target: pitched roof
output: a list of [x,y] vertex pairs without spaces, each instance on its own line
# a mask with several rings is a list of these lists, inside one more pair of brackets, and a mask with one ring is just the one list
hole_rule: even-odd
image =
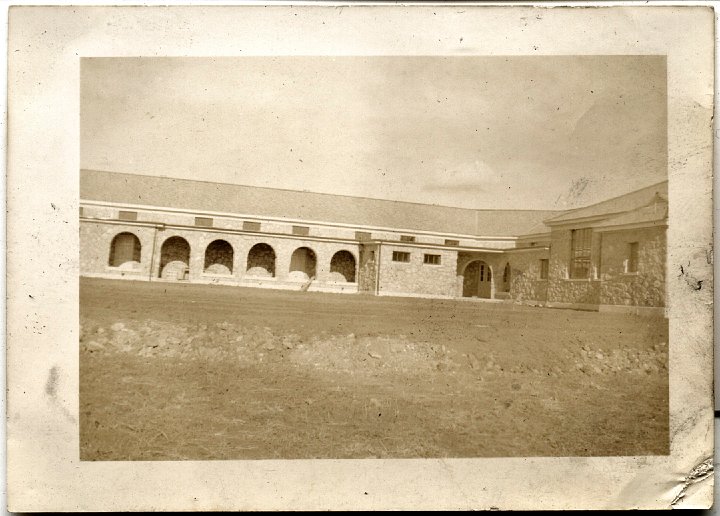
[[207,211],[318,222],[346,224],[363,227],[381,227],[433,232],[444,234],[459,234],[479,236],[514,236],[523,234],[544,219],[557,215],[559,211],[537,210],[478,210],[407,202],[228,184],[163,177],[90,170],[80,170],[80,196],[82,200],[183,209],[190,211]]
[[668,182],[665,181],[610,199],[585,207],[564,212],[559,215],[544,220],[544,224],[551,225],[572,222],[576,220],[582,219],[602,217],[607,217],[633,210],[639,207],[646,206],[657,196],[663,199],[667,199],[668,191]]
[[621,226],[633,225],[652,226],[664,224],[666,222],[668,211],[668,205],[667,200],[656,194],[656,197],[647,205],[613,217],[603,222],[601,228],[611,228]]
[[536,235],[543,235],[547,234],[551,232],[551,228],[544,222],[540,221],[533,226],[527,230],[527,232],[517,236],[524,237],[532,237]]

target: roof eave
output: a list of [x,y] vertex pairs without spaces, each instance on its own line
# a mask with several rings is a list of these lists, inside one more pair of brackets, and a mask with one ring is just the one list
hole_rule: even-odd
[[637,229],[656,228],[660,228],[667,227],[668,223],[667,219],[663,220],[632,223],[625,224],[601,226],[594,229],[598,232],[604,232],[619,231]]

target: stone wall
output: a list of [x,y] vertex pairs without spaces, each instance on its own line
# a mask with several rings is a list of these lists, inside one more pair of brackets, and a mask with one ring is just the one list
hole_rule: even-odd
[[[113,214],[102,212],[80,219],[80,270],[82,275],[139,279],[160,279],[163,265],[174,263],[173,269],[162,274],[164,280],[180,280],[181,276],[192,282],[220,283],[279,288],[306,288],[320,290],[448,297],[462,297],[465,266],[475,260],[483,260],[492,269],[491,297],[564,304],[660,307],[665,305],[665,262],[666,244],[664,228],[617,231],[594,230],[592,244],[592,277],[587,279],[569,279],[571,229],[555,228],[551,234],[551,251],[540,249],[501,252],[427,248],[396,242],[380,244],[351,241],[315,240],[307,236],[276,235],[247,231],[224,231],[219,227],[203,228],[154,225],[143,220],[164,220],[165,213],[139,214],[138,223],[99,218]],[[111,242],[120,233],[132,233],[140,242],[139,259],[128,260],[115,268],[111,263]],[[291,274],[293,252],[302,247],[310,248],[315,256],[315,278],[309,286],[306,273]],[[162,257],[163,243],[174,236],[186,240],[190,249],[188,258],[184,249],[176,249]],[[638,273],[627,273],[625,266],[630,242],[638,242]],[[549,258],[549,280],[540,278],[540,258]],[[509,261],[511,268],[509,293],[504,293],[503,269]],[[393,250],[410,253],[409,263],[391,261]],[[440,255],[440,265],[424,263],[423,254]],[[256,243],[270,246],[250,256],[249,251]],[[227,241],[227,246],[207,247],[217,240]],[[300,269],[312,270],[311,264],[305,263]]]
[[[599,301],[600,284],[593,277],[586,279],[570,279],[571,240],[572,236],[570,229],[554,229],[552,233],[549,269],[549,277],[547,291],[547,301],[551,303],[564,303],[584,305],[597,305]],[[600,239],[598,233],[593,232],[591,252],[591,269],[597,270],[600,254]]]
[[[433,249],[395,244],[383,244],[380,253],[380,293],[391,294],[420,295],[450,297],[454,297],[456,293],[457,252],[453,250]],[[406,252],[410,254],[410,262],[396,262],[392,260],[393,251]],[[434,265],[422,263],[424,254],[431,254],[440,255],[440,265]]]
[[540,259],[549,259],[549,251],[546,249],[536,249],[538,250],[510,252],[506,253],[506,257],[510,266],[510,298],[517,301],[534,301],[543,302],[547,300],[548,279],[540,279],[541,267]]
[[[86,273],[113,275],[120,277],[141,278],[147,279],[150,274],[150,267],[152,254],[153,240],[155,229],[151,227],[146,227],[129,224],[106,224],[80,223],[80,268],[81,274]],[[140,259],[138,263],[128,267],[112,267],[110,263],[111,245],[115,236],[123,232],[127,232],[137,236],[140,241]]]
[[[188,280],[192,282],[243,284],[273,288],[300,288],[300,284],[308,282],[293,278],[290,272],[291,256],[297,248],[306,247],[312,250],[316,258],[316,277],[309,290],[337,290],[337,279],[331,271],[331,259],[339,251],[347,251],[356,262],[359,255],[359,244],[352,242],[319,241],[298,237],[281,237],[258,234],[226,233],[215,228],[199,229],[165,227],[157,229],[153,226],[97,220],[82,220],[80,226],[80,274],[92,276],[145,279],[159,279],[161,271],[161,250],[164,242],[173,237],[180,237],[186,240],[190,247],[189,271]],[[110,247],[113,238],[121,232],[128,232],[137,236],[141,244],[140,262],[134,270],[109,267]],[[222,259],[217,256],[211,260],[221,264],[224,274],[218,274],[217,270],[206,270],[206,250],[210,244],[219,239],[226,241],[232,248],[232,264],[228,263],[229,249],[225,250]],[[257,243],[269,244],[275,254],[275,277],[265,272],[265,277],[259,277],[255,274],[260,266],[270,264],[271,253],[267,250],[256,260],[248,260],[248,252]],[[343,291],[351,291],[356,288],[353,284],[341,287]],[[176,270],[174,274],[166,275],[168,280],[178,280]],[[184,261],[184,256],[180,258],[171,262]],[[154,239],[155,254],[152,253]],[[251,270],[248,275],[248,264]]]
[[[600,303],[606,305],[621,305],[661,307],[665,306],[666,233],[665,228],[646,228],[640,229],[606,232],[602,233],[602,249]],[[637,273],[626,273],[626,262],[629,258],[629,245],[634,242],[638,242],[638,254]]]
[[360,266],[358,270],[358,288],[360,292],[375,293],[376,288],[377,260],[378,244],[362,244],[360,247]]

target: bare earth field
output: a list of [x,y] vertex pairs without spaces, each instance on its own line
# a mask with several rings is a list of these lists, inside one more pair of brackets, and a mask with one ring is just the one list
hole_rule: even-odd
[[501,303],[375,297],[182,284],[82,279],[80,283],[80,451],[82,460],[122,460],[471,457],[652,455],[668,453],[667,319],[528,307]]

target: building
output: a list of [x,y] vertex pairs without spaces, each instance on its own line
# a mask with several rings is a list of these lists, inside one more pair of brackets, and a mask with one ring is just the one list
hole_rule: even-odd
[[374,199],[87,170],[80,171],[80,272],[82,276],[158,281],[211,283],[257,287],[383,295],[502,300],[559,307],[656,313],[664,311],[667,209],[667,181],[583,208],[564,211],[513,210],[477,210]]

